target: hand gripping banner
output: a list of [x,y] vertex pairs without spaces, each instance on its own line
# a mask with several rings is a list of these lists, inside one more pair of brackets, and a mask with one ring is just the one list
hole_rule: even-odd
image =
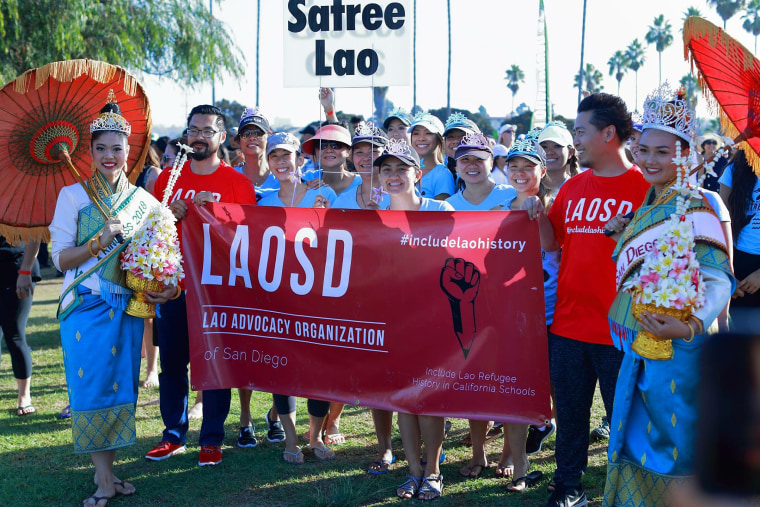
[[413,413],[540,424],[550,417],[548,365],[541,256],[537,226],[522,212],[418,212],[279,208],[216,203],[200,208],[191,206],[183,223],[183,233],[193,390],[239,387]]

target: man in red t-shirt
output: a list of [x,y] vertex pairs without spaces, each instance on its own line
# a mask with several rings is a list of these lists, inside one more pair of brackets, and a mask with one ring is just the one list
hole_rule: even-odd
[[[253,184],[243,175],[218,158],[218,148],[225,141],[226,131],[222,112],[216,107],[208,105],[194,107],[188,117],[187,140],[194,151],[185,165],[171,192],[169,207],[178,220],[177,225],[181,243],[182,233],[182,220],[186,215],[189,203],[203,205],[208,202],[226,202],[242,204],[257,204]],[[162,418],[165,425],[162,441],[146,454],[146,458],[156,461],[165,459],[185,451],[185,441],[188,428],[188,386],[189,342],[186,303],[184,293],[178,298],[161,305],[161,317],[157,322],[161,369],[159,376],[160,404]],[[224,437],[224,423],[230,408],[231,393],[229,389],[204,391],[203,406],[203,418],[199,439],[200,449],[199,466],[219,464],[222,459],[221,445]],[[166,170],[157,178],[153,194],[161,201],[168,183],[171,171]]]
[[555,490],[546,506],[586,506],[586,497],[581,484],[581,476],[587,463],[590,415],[597,378],[609,421],[611,415],[616,382],[623,354],[613,346],[606,315],[615,295],[615,265],[611,257],[616,243],[604,235],[604,224],[615,216],[626,214],[640,207],[648,187],[639,168],[627,162],[623,146],[632,133],[631,117],[624,103],[619,97],[599,92],[586,98],[579,104],[575,128],[574,143],[580,164],[589,169],[567,181],[561,188],[547,215],[538,199],[527,201],[523,207],[534,217],[538,217],[542,248],[548,252],[562,248],[555,312],[549,335],[550,375],[554,390],[557,421]]

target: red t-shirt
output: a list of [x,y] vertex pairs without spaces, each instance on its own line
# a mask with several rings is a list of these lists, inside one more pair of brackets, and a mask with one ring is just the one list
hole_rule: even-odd
[[558,279],[557,300],[551,330],[554,334],[584,342],[612,345],[607,315],[616,293],[615,282],[615,264],[611,257],[616,243],[604,234],[604,224],[617,214],[625,214],[640,207],[649,187],[638,167],[634,167],[623,174],[615,177],[602,177],[594,175],[590,169],[570,179],[563,184],[548,214],[553,226],[555,236],[563,250]]
[[[218,202],[223,202],[241,204],[256,204],[254,186],[248,178],[222,161],[214,173],[206,175],[194,174],[190,168],[191,161],[187,161],[183,167],[182,171],[175,184],[169,202],[184,200],[190,204],[194,196],[201,191],[209,191],[214,195]],[[161,202],[171,171],[164,169],[156,180],[153,194]],[[176,222],[180,243],[182,237],[181,228],[182,220]]]

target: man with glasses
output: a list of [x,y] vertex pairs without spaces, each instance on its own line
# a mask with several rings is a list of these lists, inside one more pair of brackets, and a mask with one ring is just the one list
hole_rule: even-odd
[[[173,188],[169,206],[177,220],[177,227],[181,245],[183,220],[190,204],[203,205],[209,202],[226,202],[244,204],[255,204],[256,200],[253,186],[247,178],[222,161],[217,153],[226,136],[224,118],[220,109],[210,105],[201,105],[192,109],[188,117],[187,141],[193,150]],[[165,428],[161,442],[146,454],[147,459],[158,461],[186,451],[185,443],[188,426],[188,384],[189,344],[186,303],[184,292],[175,299],[161,305],[161,316],[158,320],[159,349],[161,357],[161,372],[159,376],[160,408]],[[202,466],[219,464],[222,459],[221,445],[224,437],[224,423],[229,411],[231,396],[230,389],[204,390],[203,417],[199,440],[201,448],[198,464]],[[155,183],[154,194],[161,201],[172,171],[163,171]]]

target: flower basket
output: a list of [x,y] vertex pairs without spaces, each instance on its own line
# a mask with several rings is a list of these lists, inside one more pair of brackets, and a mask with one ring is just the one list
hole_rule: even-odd
[[[656,360],[670,360],[673,356],[673,351],[672,340],[660,338],[643,329],[641,329],[638,333],[631,347],[632,350],[644,358]],[[641,321],[641,314],[645,311],[651,314],[658,314],[670,316],[685,322],[692,313],[691,307],[680,309],[663,307],[652,304],[634,303],[632,311],[633,315],[637,320]]]
[[126,271],[126,281],[127,287],[133,291],[133,295],[130,299],[127,306],[126,313],[139,318],[152,318],[156,317],[155,304],[149,302],[145,297],[145,292],[149,290],[155,292],[162,291],[163,283],[158,281],[139,277],[131,271]]

